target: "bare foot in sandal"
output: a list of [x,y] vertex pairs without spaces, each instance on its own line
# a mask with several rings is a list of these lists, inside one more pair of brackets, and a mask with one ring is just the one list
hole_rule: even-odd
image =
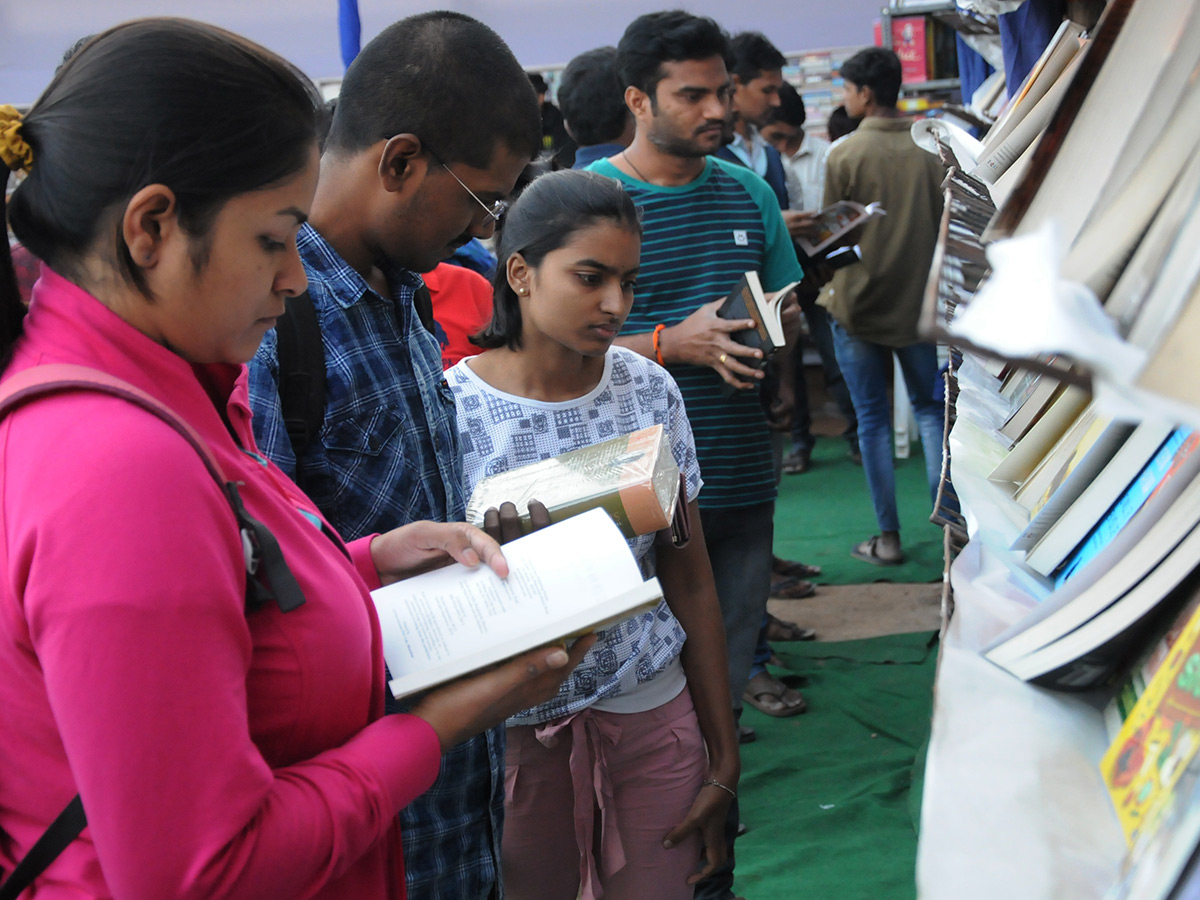
[[902,551],[898,532],[883,532],[856,545],[851,551],[851,555],[855,558],[879,566],[893,566],[901,564],[904,560],[904,555]]
[[804,713],[807,709],[807,703],[801,694],[773,677],[770,673],[764,671],[750,679],[743,695],[743,701],[766,714],[775,717],[786,717]]
[[816,639],[816,633],[813,629],[802,626],[796,623],[784,621],[772,615],[767,614],[766,636],[768,641],[807,641]]

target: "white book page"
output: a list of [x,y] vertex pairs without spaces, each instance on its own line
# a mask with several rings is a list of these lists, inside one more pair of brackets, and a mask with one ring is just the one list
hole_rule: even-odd
[[[607,513],[596,508],[504,545],[504,554],[511,572],[505,580],[484,564],[473,570],[458,563],[372,591],[381,624],[385,658],[394,679],[458,660],[470,660],[510,640],[570,618],[571,611],[591,607],[641,587],[644,580],[624,538]],[[477,666],[466,665],[462,672]]]

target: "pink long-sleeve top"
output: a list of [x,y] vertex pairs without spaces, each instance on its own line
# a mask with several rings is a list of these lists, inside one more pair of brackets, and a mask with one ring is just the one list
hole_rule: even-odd
[[439,741],[428,723],[408,715],[383,716],[384,677],[379,629],[367,587],[379,584],[366,539],[350,545],[352,563],[315,524],[318,511],[280,471],[255,454],[243,367],[193,366],[132,328],[83,290],[48,270],[39,284],[8,374],[49,361],[90,365],[135,384],[169,405],[207,440],[229,478],[240,481],[245,508],[275,534],[308,602],[286,615],[273,604],[246,614],[243,550],[230,506],[194,450],[164,422],[121,399],[82,391],[43,399],[18,409],[0,424],[0,554],[0,872],[7,873],[76,792],[80,792],[90,825],[39,880],[31,896],[52,898],[402,898],[403,871],[396,812],[431,784],[439,767]]

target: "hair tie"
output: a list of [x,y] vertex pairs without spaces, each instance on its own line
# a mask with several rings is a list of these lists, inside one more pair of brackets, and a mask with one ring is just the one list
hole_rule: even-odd
[[21,135],[22,115],[13,105],[0,105],[0,158],[10,170],[29,172],[33,161],[33,155],[31,147]]

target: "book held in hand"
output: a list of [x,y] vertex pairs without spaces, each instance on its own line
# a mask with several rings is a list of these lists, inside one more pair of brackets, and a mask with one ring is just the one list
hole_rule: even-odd
[[[781,319],[782,302],[800,282],[792,282],[778,291],[768,300],[765,295],[757,272],[747,271],[717,310],[718,317],[729,320],[752,319],[756,327],[732,333],[730,338],[745,346],[762,351],[764,360],[768,359],[787,344]],[[745,364],[754,365],[752,360],[742,359]]]
[[797,237],[796,242],[808,257],[819,257],[824,251],[853,230],[873,218],[883,216],[886,212],[879,203],[872,203],[866,206],[852,201],[844,200],[834,203],[818,212],[813,222],[817,230],[814,237]]
[[385,660],[392,676],[389,687],[398,699],[487,667],[537,647],[581,636],[655,607],[663,595],[656,577],[645,581],[623,535],[603,509],[593,509],[506,544],[503,551],[511,574],[504,580],[485,564],[473,569],[456,563],[372,591],[380,622]]
[[529,502],[534,499],[545,505],[553,523],[596,507],[605,509],[627,538],[671,528],[680,502],[686,507],[686,496],[681,496],[680,472],[672,454],[665,428],[659,424],[484,478],[478,482],[466,507],[466,521],[481,527],[487,510],[512,501],[521,517],[524,534],[529,532]]

